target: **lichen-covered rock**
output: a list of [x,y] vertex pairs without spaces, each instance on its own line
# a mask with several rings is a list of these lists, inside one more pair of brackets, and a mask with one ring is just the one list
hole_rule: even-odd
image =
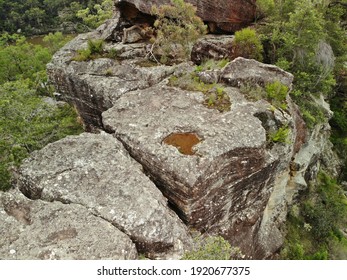
[[235,59],[224,68],[221,76],[221,80],[230,86],[239,87],[242,85],[257,85],[263,86],[268,83],[272,83],[278,81],[290,89],[294,78],[293,75],[283,70],[276,66],[267,64],[261,63],[253,59],[246,59],[242,57],[239,57]]
[[[226,89],[231,98],[232,105],[229,112],[221,113],[207,108],[202,104],[204,99],[203,94],[160,85],[147,89],[130,92],[120,98],[114,107],[102,114],[105,128],[115,131],[116,137],[122,141],[133,157],[143,165],[186,223],[196,229],[221,234],[234,244],[240,246],[250,255],[255,252],[259,226],[272,189],[277,170],[289,164],[292,149],[291,145],[278,145],[272,150],[267,149],[266,131],[257,116],[259,112],[269,111],[270,104],[266,102],[249,102],[242,98],[242,94],[235,87]],[[194,133],[201,141],[193,147],[193,155],[182,154],[179,149],[165,143],[165,139],[172,134]],[[287,114],[279,114],[278,119],[291,125],[291,117]]]
[[[168,199],[170,205],[189,226],[211,234],[223,235],[232,244],[241,247],[245,254],[254,258],[268,258],[282,246],[283,238],[280,228],[285,221],[288,210],[299,190],[307,187],[308,181],[314,177],[321,163],[335,168],[336,163],[328,139],[329,127],[323,124],[309,133],[297,107],[288,95],[284,101],[286,109],[279,108],[265,100],[251,101],[245,90],[279,81],[290,89],[294,77],[278,67],[243,58],[237,58],[221,69],[193,72],[205,83],[218,83],[231,102],[230,111],[221,113],[205,106],[215,100],[197,91],[187,91],[167,86],[167,78],[173,75],[177,78],[194,70],[194,65],[187,63],[171,66],[159,66],[143,59],[152,55],[146,43],[114,43],[122,41],[122,28],[150,19],[144,14],[151,3],[167,4],[169,1],[119,1],[121,16],[91,33],[79,36],[57,53],[48,67],[49,76],[65,99],[74,103],[87,127],[97,127],[113,133],[124,145],[136,161],[142,164],[146,173]],[[35,161],[35,172],[29,172],[31,163],[25,163],[25,172],[21,174],[21,190],[29,196],[50,200],[81,203],[128,234],[142,251],[146,251],[148,256],[163,257],[159,250],[171,248],[165,257],[177,257],[186,245],[183,240],[188,239],[185,226],[174,216],[165,220],[161,234],[167,236],[156,243],[159,237],[154,229],[163,224],[156,220],[148,226],[155,234],[144,231],[146,238],[142,243],[138,233],[143,230],[129,208],[117,208],[119,196],[110,198],[110,193],[119,192],[118,188],[109,190],[115,179],[101,167],[100,163],[118,170],[111,155],[113,150],[99,143],[95,153],[90,153],[95,150],[82,138],[78,140],[81,146],[77,153],[74,144],[70,150],[70,139],[48,148]],[[193,61],[198,64],[209,58],[217,59],[227,57],[233,36],[208,36],[195,45],[192,55]],[[78,49],[86,47],[88,38],[113,40],[105,44],[105,50],[113,50],[117,55],[117,59],[101,58],[91,61],[76,62],[72,60]],[[140,209],[145,205],[165,207],[166,199],[148,195],[148,199],[139,198],[131,209]],[[87,168],[88,174],[74,173],[76,163],[72,163],[72,159],[81,158],[95,157],[96,161]],[[278,142],[272,141],[270,136],[281,128],[287,129],[288,137]],[[118,176],[125,176],[124,182],[137,182],[137,173],[121,171]],[[59,157],[48,152],[51,147],[63,147],[55,154],[71,150],[73,154]],[[220,5],[221,1],[199,1],[206,7]],[[74,168],[60,171],[54,164],[68,164]],[[136,193],[142,193],[142,189],[136,188],[125,194],[127,199]],[[168,233],[166,229],[169,223],[174,224],[175,231]],[[26,188],[24,182],[34,177],[30,188]],[[99,187],[106,182],[106,192],[101,193]],[[114,208],[125,214],[118,216],[113,215]],[[140,220],[150,221],[155,215],[153,210],[148,218]],[[83,195],[76,188],[83,189],[84,185],[88,188]],[[323,107],[327,107],[322,100],[316,100]],[[107,176],[98,176],[99,172],[106,172]],[[89,182],[88,176],[99,178]],[[152,183],[148,183],[151,189],[156,189]],[[330,161],[322,158],[326,154]],[[151,251],[148,244],[156,249]],[[44,154],[50,155],[46,161]]]
[[[212,1],[208,0],[187,0],[185,1],[197,7],[197,15],[204,21],[216,26],[210,31],[215,31],[214,28],[218,28],[229,32],[238,30],[250,24],[254,21],[256,8],[255,4],[255,0],[216,0]],[[129,6],[134,6],[143,13],[147,14],[151,14],[152,8],[153,5],[159,6],[171,4],[171,0],[119,0],[117,3],[121,11],[129,10]]]
[[141,165],[132,160],[119,141],[107,134],[92,134],[84,133],[79,136],[68,137],[52,144],[39,151],[34,152],[32,156],[23,163],[18,173],[17,184],[20,190],[27,196],[33,199],[40,199],[46,201],[58,201],[68,204],[77,204],[82,205],[92,213],[107,221],[129,236],[136,245],[138,251],[152,258],[177,258],[183,254],[185,249],[189,247],[190,237],[185,226],[176,215],[167,205],[167,201],[153,183],[143,174]]
[[74,105],[78,110],[87,130],[91,130],[94,128],[102,128],[101,113],[111,107],[117,99],[125,93],[133,90],[146,88],[163,80],[174,71],[174,67],[165,66],[147,67],[141,67],[136,64],[139,60],[131,60],[135,57],[145,58],[145,44],[133,44],[129,45],[120,43],[108,43],[104,45],[105,50],[113,50],[117,55],[118,59],[100,58],[94,60],[82,61],[79,62],[74,60],[78,50],[86,49],[88,39],[93,40],[102,38],[102,33],[95,31],[90,33],[79,35],[66,45],[54,55],[52,62],[47,65],[47,72],[56,89],[64,100]]
[[83,206],[76,204],[65,205],[59,202],[54,202],[50,203],[39,200],[30,200],[17,190],[6,193],[0,193],[0,233],[1,237],[0,242],[0,259],[14,260],[25,259],[125,259],[137,259],[138,256],[135,245],[128,236],[106,221],[95,216]]
[[196,64],[200,64],[208,59],[212,59],[217,61],[223,59],[232,59],[232,43],[234,39],[234,35],[207,35],[199,40],[195,43],[192,49],[191,56],[191,60]]

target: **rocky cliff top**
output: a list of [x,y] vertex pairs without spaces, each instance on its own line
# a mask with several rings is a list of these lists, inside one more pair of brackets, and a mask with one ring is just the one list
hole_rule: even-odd
[[[209,235],[220,235],[239,248],[250,258],[267,258],[279,249],[283,242],[281,227],[286,218],[287,209],[296,193],[307,186],[306,178],[312,178],[318,169],[323,153],[331,151],[328,140],[329,128],[322,124],[309,135],[297,107],[288,95],[294,77],[278,67],[239,57],[221,67],[198,70],[192,61],[169,66],[148,61],[148,41],[120,42],[122,14],[118,14],[94,32],[78,36],[56,53],[48,68],[49,77],[62,97],[76,107],[89,133],[64,139],[49,145],[26,160],[17,173],[17,190],[1,195],[0,214],[5,223],[0,228],[1,232],[11,229],[3,240],[0,255],[5,258],[83,258],[103,258],[134,259],[141,253],[150,258],[180,258],[192,245],[192,230]],[[228,57],[228,48],[233,39],[231,35],[207,35],[193,47],[192,60],[199,64],[207,59],[219,60]],[[88,40],[105,39],[104,56],[82,61],[75,60],[79,50],[87,47]],[[289,90],[279,103],[265,94],[265,85],[277,83]],[[105,235],[96,230],[87,236],[82,234],[91,224],[110,233],[106,240],[118,246],[95,245],[98,238],[103,239]],[[49,217],[55,213],[53,226],[45,231],[40,229],[45,217]],[[126,1],[145,11],[143,1]],[[39,249],[32,251],[23,250],[24,242]],[[75,251],[71,251],[69,246],[81,237]],[[116,53],[116,57],[106,57],[109,52]]]

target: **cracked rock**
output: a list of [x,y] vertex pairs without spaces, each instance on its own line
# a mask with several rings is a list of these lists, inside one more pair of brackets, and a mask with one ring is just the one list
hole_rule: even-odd
[[[115,136],[122,141],[132,156],[143,165],[183,219],[190,226],[203,232],[217,230],[231,241],[238,240],[248,247],[257,233],[257,229],[262,217],[263,212],[271,192],[274,171],[278,165],[279,157],[270,154],[266,147],[266,132],[260,120],[253,115],[260,110],[264,110],[262,103],[233,103],[229,112],[222,113],[205,107],[203,103],[204,97],[202,93],[186,91],[171,87],[158,85],[147,89],[130,92],[121,97],[114,107],[103,113],[103,121],[106,128],[115,132]],[[185,155],[186,147],[178,146],[181,137],[195,142]],[[227,92],[233,92],[233,96],[242,95],[237,90],[228,88]],[[172,144],[166,144],[168,138]]]
[[31,157],[24,162],[18,173],[17,185],[24,194],[33,199],[40,199],[46,201],[59,201],[66,204],[78,204],[83,206],[95,215],[107,221],[129,236],[136,245],[138,251],[151,258],[179,258],[190,243],[190,237],[184,224],[173,211],[168,208],[167,201],[158,189],[142,171],[142,166],[133,160],[124,149],[121,143],[107,133],[97,134],[83,133],[79,136],[71,136],[49,145],[43,149],[33,153]]
[[94,215],[84,207],[80,205],[74,204],[65,205],[60,202],[54,202],[50,203],[39,200],[34,201],[27,198],[17,190],[6,193],[0,193],[0,232],[1,236],[0,243],[0,259],[14,260],[25,259],[119,259],[135,259],[138,257],[135,245],[128,236],[106,221]]

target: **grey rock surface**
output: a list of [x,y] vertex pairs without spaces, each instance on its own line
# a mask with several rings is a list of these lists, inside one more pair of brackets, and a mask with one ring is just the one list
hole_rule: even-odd
[[234,39],[234,35],[207,35],[197,41],[194,45],[192,49],[191,56],[191,60],[198,65],[205,61],[209,59],[219,60],[224,59],[231,59],[232,55],[231,50],[232,52],[232,44]]
[[24,194],[32,199],[40,199],[46,201],[59,201],[65,204],[78,204],[83,206],[96,216],[100,217],[108,222],[129,236],[136,245],[138,251],[152,258],[179,258],[189,246],[191,241],[186,227],[176,215],[167,205],[167,201],[153,183],[143,174],[141,165],[134,161],[123,148],[122,144],[110,135],[105,133],[99,134],[84,133],[79,136],[68,137],[47,146],[43,149],[34,153],[29,159],[24,162],[18,173],[17,185]]
[[[195,67],[191,62],[172,66],[158,66],[144,59],[151,55],[147,43],[121,44],[122,28],[131,26],[142,16],[147,23],[147,18],[136,9],[145,12],[149,4],[154,2],[164,4],[165,1],[120,1],[135,4],[126,16],[135,20],[109,22],[94,32],[78,36],[55,55],[48,69],[50,77],[64,98],[75,105],[88,128],[95,127],[113,133],[126,149],[119,148],[120,144],[115,140],[110,145],[110,136],[89,136],[91,143],[83,135],[80,139],[69,138],[33,155],[33,169],[29,160],[21,170],[19,185],[21,190],[30,197],[67,203],[79,203],[89,209],[94,215],[102,217],[127,234],[136,244],[138,250],[156,258],[177,258],[189,246],[190,240],[187,229],[173,212],[168,210],[167,202],[156,188],[160,189],[169,202],[170,206],[188,226],[210,234],[224,236],[232,245],[239,246],[247,256],[255,258],[268,258],[283,245],[283,236],[280,229],[286,219],[289,207],[294,203],[299,190],[305,189],[310,180],[314,180],[320,165],[330,166],[333,173],[337,173],[338,165],[329,141],[329,126],[322,124],[309,133],[297,107],[288,95],[286,99],[287,109],[276,108],[266,100],[249,101],[239,88],[243,85],[262,86],[277,80],[290,88],[294,77],[278,67],[243,58],[237,58],[222,68],[194,73],[205,83],[218,83],[231,100],[230,111],[222,113],[206,107],[206,95],[198,91],[188,91],[168,86],[168,78],[191,73]],[[221,58],[228,54],[228,44],[232,42],[232,36],[213,36],[201,39],[195,47],[192,58],[197,64],[208,58]],[[78,49],[85,48],[88,39],[106,38],[112,41],[105,44],[105,50],[117,52],[117,59],[101,58],[91,61],[78,62],[72,60]],[[165,142],[172,137],[182,134],[196,137],[200,142],[191,147],[192,155],[182,154],[183,148]],[[274,143],[269,140],[269,135],[285,125],[289,130],[288,138],[282,143]],[[316,103],[330,111],[322,98]],[[211,7],[217,3],[203,1],[203,5]],[[128,153],[142,166],[130,159]],[[109,171],[117,170],[117,176]],[[146,224],[147,231],[142,226],[142,222]],[[148,215],[143,210],[150,208]],[[123,163],[118,165],[119,156]],[[114,215],[116,210],[123,214]],[[130,207],[121,208],[124,203]],[[142,167],[148,177],[144,177]],[[128,190],[129,182],[133,186]]]
[[[282,152],[270,151],[266,148],[266,132],[256,114],[267,110],[271,106],[266,102],[255,103],[244,100],[234,104],[233,99],[242,100],[242,94],[236,89],[229,88],[232,104],[230,112],[220,113],[202,106],[203,94],[160,85],[147,89],[130,92],[120,98],[114,107],[103,113],[103,121],[106,128],[115,132],[115,136],[122,141],[132,156],[141,163],[187,224],[199,230],[217,232],[225,236],[230,240],[237,240],[236,244],[249,252],[254,251],[256,246],[253,241],[258,234],[257,230],[270,195],[277,168],[280,164]],[[164,138],[176,133],[195,133],[201,141],[193,147],[195,155],[184,155],[175,147],[164,143]],[[289,114],[287,122],[291,121]]]
[[76,204],[65,205],[59,202],[46,202],[39,200],[31,200],[27,198],[17,190],[6,193],[0,193],[0,232],[1,236],[0,243],[0,259],[12,260],[49,259],[78,259],[82,260],[89,259],[137,259],[138,256],[135,245],[128,236],[106,221],[94,215],[83,206]]
[[248,84],[253,85],[257,84],[262,86],[268,83],[278,81],[290,88],[293,80],[293,75],[285,71],[274,65],[264,64],[252,59],[247,59],[240,57],[238,57],[226,66],[223,70],[221,76],[221,80],[230,86],[239,87],[242,85]]
[[136,64],[139,59],[133,60],[131,59],[139,56],[144,59],[146,44],[125,44],[108,42],[104,47],[105,50],[113,50],[117,53],[118,59],[101,58],[93,60],[78,62],[73,60],[79,50],[86,49],[88,39],[93,40],[102,38],[103,34],[98,31],[95,31],[90,33],[79,35],[55,54],[51,62],[47,66],[48,75],[63,99],[75,106],[79,112],[85,124],[87,130],[92,130],[93,127],[102,128],[101,113],[111,107],[120,96],[129,91],[145,88],[160,82],[173,72],[175,67],[164,66],[146,67],[141,67]]

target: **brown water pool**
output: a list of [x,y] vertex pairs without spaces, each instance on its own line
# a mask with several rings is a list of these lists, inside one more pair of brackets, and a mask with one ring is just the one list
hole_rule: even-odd
[[193,147],[201,141],[195,133],[172,133],[162,141],[167,145],[171,145],[175,147],[179,150],[179,152],[185,155],[193,155],[196,153],[193,151]]

